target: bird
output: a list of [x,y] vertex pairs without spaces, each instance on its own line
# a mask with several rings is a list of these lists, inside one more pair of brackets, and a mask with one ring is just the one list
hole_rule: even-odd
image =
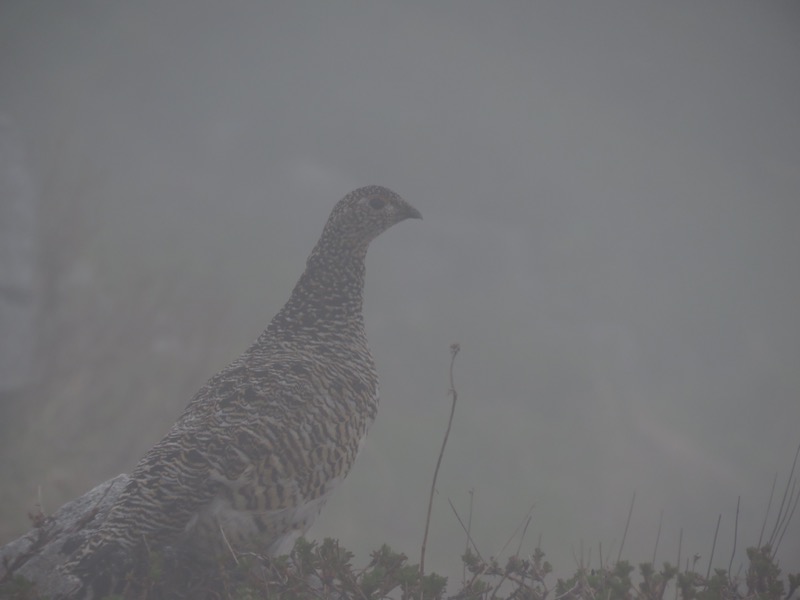
[[405,219],[422,219],[421,213],[392,190],[374,184],[354,190],[336,203],[287,302],[248,349],[199,389],[167,434],[141,458],[102,524],[71,552],[60,570],[77,582],[69,598],[98,598],[117,591],[137,552],[171,546],[183,548],[198,562],[214,560],[231,552],[254,552],[273,557],[290,552],[296,539],[306,532],[334,490],[347,475],[376,416],[379,400],[378,376],[367,341],[362,310],[367,248],[373,238]]

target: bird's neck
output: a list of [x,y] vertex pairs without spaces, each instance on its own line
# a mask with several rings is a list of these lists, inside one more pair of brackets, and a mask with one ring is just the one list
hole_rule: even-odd
[[313,253],[309,259],[304,272],[295,286],[290,298],[273,320],[271,326],[281,330],[307,330],[333,333],[346,327],[363,328],[362,306],[365,275],[365,253],[356,253],[333,257],[327,254]]

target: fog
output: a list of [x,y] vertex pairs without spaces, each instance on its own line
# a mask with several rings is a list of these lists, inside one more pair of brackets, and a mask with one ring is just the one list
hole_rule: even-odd
[[[758,537],[774,475],[784,485],[800,435],[800,70],[800,10],[796,4],[765,2],[645,3],[633,2],[239,2],[37,3],[7,0],[0,5],[0,111],[15,122],[38,195],[48,276],[58,281],[41,310],[40,380],[17,444],[7,449],[3,541],[26,530],[25,511],[38,496],[48,510],[127,469],[167,430],[199,385],[249,345],[285,301],[335,201],[365,183],[389,186],[421,211],[425,220],[400,224],[374,242],[368,255],[365,318],[381,381],[381,412],[353,469],[309,533],[310,537],[336,536],[362,560],[384,542],[418,560],[431,477],[449,413],[449,344],[462,344],[454,371],[460,399],[437,487],[427,567],[458,578],[465,536],[447,501],[466,516],[473,490],[473,537],[484,557],[497,554],[534,504],[524,552],[540,543],[559,573],[570,572],[580,554],[598,564],[598,545],[616,557],[632,493],[637,499],[622,556],[640,562],[652,556],[659,516],[664,511],[657,561],[675,561],[681,529],[683,556],[709,557],[717,516],[722,515],[715,563],[726,569],[733,545],[736,498],[741,497],[735,570]],[[778,553],[785,571],[800,566],[800,523],[794,521]]]

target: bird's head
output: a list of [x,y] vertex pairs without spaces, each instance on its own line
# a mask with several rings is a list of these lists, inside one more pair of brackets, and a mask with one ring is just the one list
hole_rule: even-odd
[[318,245],[330,250],[334,249],[361,254],[365,252],[370,242],[381,233],[397,223],[410,218],[422,219],[420,212],[391,190],[380,186],[366,186],[353,191],[338,202],[329,217]]

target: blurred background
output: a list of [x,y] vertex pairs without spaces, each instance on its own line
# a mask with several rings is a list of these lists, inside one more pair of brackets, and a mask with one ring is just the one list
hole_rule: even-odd
[[[425,221],[401,224],[373,244],[368,259],[366,323],[382,382],[382,409],[353,471],[308,534],[336,536],[362,561],[384,541],[418,561],[431,476],[447,420],[449,344],[462,343],[455,370],[460,402],[438,482],[427,567],[458,578],[465,537],[447,501],[465,518],[473,497],[472,534],[483,556],[497,555],[533,505],[524,553],[540,543],[560,574],[584,563],[617,556],[632,493],[637,498],[622,556],[639,562],[652,557],[660,514],[664,520],[655,562],[675,561],[682,529],[682,556],[708,561],[718,514],[722,516],[714,563],[726,569],[733,545],[737,496],[741,501],[734,573],[758,538],[774,476],[780,498],[800,436],[800,4],[789,2],[642,3],[629,0],[598,2],[204,2],[3,1],[0,5],[0,435],[0,543],[28,530],[27,512],[40,502],[46,513],[131,466],[162,436],[200,385],[247,347],[287,298],[334,203],[354,187],[375,183],[395,189],[423,213]],[[778,554],[787,570],[800,566],[800,522],[793,522]]]

